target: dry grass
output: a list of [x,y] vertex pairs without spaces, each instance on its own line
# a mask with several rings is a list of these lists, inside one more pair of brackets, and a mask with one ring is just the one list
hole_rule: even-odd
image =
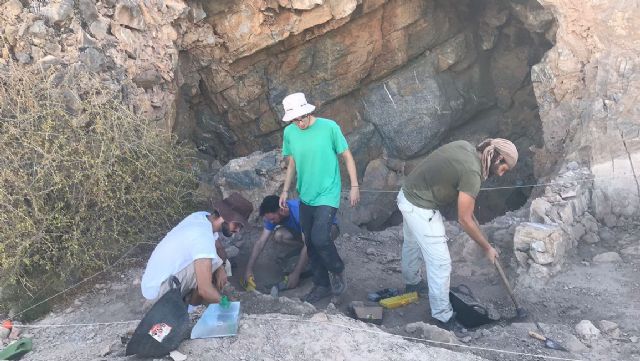
[[191,191],[195,188],[195,177],[191,168],[192,153],[178,144],[175,139],[148,122],[135,116],[123,106],[122,96],[118,89],[110,89],[91,74],[59,68],[47,71],[11,67],[8,71],[0,72],[0,208],[0,314],[9,306],[20,309],[103,267],[135,243],[142,241],[156,241],[193,207]]

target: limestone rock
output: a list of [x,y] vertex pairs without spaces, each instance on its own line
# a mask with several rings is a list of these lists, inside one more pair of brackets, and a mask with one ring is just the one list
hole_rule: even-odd
[[321,312],[314,314],[310,319],[310,321],[315,322],[328,322],[329,320],[326,313],[322,312]]
[[537,2],[535,1],[531,1],[524,4],[513,2],[509,3],[516,17],[523,22],[529,31],[544,33],[552,24],[554,20],[554,17],[550,10],[546,9]]
[[[361,192],[361,200],[359,206],[354,209],[349,209],[345,210],[352,222],[357,225],[365,225],[372,229],[378,229],[387,221],[393,212],[397,210],[395,199],[397,194],[392,192],[386,193]],[[398,174],[387,167],[384,159],[375,159],[368,164],[364,173],[361,189],[367,189],[387,191],[393,191],[399,188],[400,178]]]
[[600,334],[600,330],[599,330],[593,325],[591,321],[586,320],[582,320],[575,326],[575,330],[579,337],[584,340],[589,341],[594,340],[598,338]]
[[52,66],[57,65],[61,63],[61,59],[58,58],[52,55],[48,55],[38,60],[36,63],[43,68],[42,69],[46,70]]
[[31,54],[23,52],[17,52],[16,51],[15,56],[19,63],[24,64],[28,64],[32,62],[32,59]]
[[48,21],[52,24],[57,24],[61,23],[65,21],[72,15],[74,7],[74,0],[52,0],[46,7],[42,9],[42,13],[47,17]]
[[220,169],[214,178],[214,184],[219,187],[223,196],[225,197],[234,192],[238,192],[252,203],[256,215],[263,198],[267,195],[279,195],[281,187],[284,181],[285,172],[283,159],[280,150],[274,150],[266,153],[260,152],[256,152],[246,157],[239,158],[232,160]]
[[605,252],[594,256],[592,261],[597,264],[600,263],[615,263],[622,262],[622,260],[619,254],[615,252]]
[[514,236],[514,248],[517,257],[521,265],[526,265],[527,255],[535,262],[542,265],[546,265],[552,263],[557,264],[562,262],[564,254],[567,248],[567,243],[560,227],[552,225],[548,225],[537,223],[522,223],[516,229]]
[[47,34],[47,30],[48,28],[43,20],[36,20],[29,28],[29,33],[35,37],[42,38],[46,36]]
[[9,0],[0,7],[0,9],[4,15],[13,18],[17,17],[22,11],[23,9],[22,3],[18,0]]
[[278,0],[280,6],[286,8],[301,10],[309,10],[313,8],[318,5],[322,5],[326,0]]
[[546,214],[552,208],[551,204],[547,200],[542,197],[540,197],[533,200],[530,207],[530,218],[532,222],[541,223],[553,223]]
[[132,0],[120,0],[117,5],[115,10],[113,19],[115,23],[139,30],[145,30],[145,22],[144,17],[139,4]]
[[587,351],[588,349],[577,337],[572,334],[568,333],[563,333],[564,345],[570,352],[575,353],[581,353]]
[[548,267],[546,267],[536,263],[532,263],[529,268],[528,271],[528,275],[533,278],[540,279],[547,279],[551,276],[551,272]]
[[144,89],[150,89],[154,86],[160,84],[162,80],[162,78],[158,71],[154,69],[149,69],[144,71],[143,71],[135,76],[132,79],[135,84]]
[[416,322],[405,325],[405,331],[409,333],[416,333],[420,334],[424,338],[430,340],[441,342],[452,343],[457,343],[457,339],[455,335],[448,331],[442,329],[434,325],[427,324],[423,322]]
[[81,62],[87,66],[90,70],[94,72],[98,72],[102,70],[106,62],[106,58],[104,54],[99,50],[95,48],[91,47],[80,53],[79,58]]
[[618,337],[620,336],[620,332],[618,324],[607,320],[602,320],[598,322],[598,328],[604,333],[613,337]]
[[98,19],[98,14],[96,6],[96,2],[92,0],[79,0],[79,6],[80,12],[82,17],[87,24],[91,24],[93,22]]
[[640,242],[639,244],[626,247],[621,250],[621,253],[626,256],[628,256],[635,257],[640,256]]
[[94,37],[99,40],[105,39],[109,36],[108,32],[109,26],[109,21],[104,18],[101,17],[96,20],[90,23],[89,29]]

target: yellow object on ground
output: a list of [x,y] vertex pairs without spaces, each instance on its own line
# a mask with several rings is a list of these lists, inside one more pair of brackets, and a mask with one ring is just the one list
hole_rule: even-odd
[[412,292],[380,300],[379,303],[382,306],[388,309],[392,309],[404,306],[411,303],[418,301],[418,292]]
[[255,280],[253,276],[250,276],[248,280],[241,281],[241,284],[243,288],[247,291],[252,291],[256,290],[256,285]]

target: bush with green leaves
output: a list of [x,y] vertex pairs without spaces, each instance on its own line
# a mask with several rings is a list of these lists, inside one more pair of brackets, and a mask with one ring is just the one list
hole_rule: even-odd
[[125,106],[121,90],[108,83],[103,83],[92,74],[67,68],[49,69],[10,67],[0,70],[0,228],[0,314],[5,313],[10,306],[19,311],[80,279],[101,270],[138,242],[155,242],[189,212],[194,209],[192,194],[196,186],[196,178],[191,166],[194,154],[153,122],[138,118]]

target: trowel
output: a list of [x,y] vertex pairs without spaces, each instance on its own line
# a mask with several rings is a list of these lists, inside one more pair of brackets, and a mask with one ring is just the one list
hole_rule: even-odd
[[537,333],[533,331],[529,331],[529,336],[536,339],[544,342],[545,347],[546,347],[550,349],[558,350],[568,352],[568,350],[561,345],[561,344],[554,340],[550,339],[543,335]]

